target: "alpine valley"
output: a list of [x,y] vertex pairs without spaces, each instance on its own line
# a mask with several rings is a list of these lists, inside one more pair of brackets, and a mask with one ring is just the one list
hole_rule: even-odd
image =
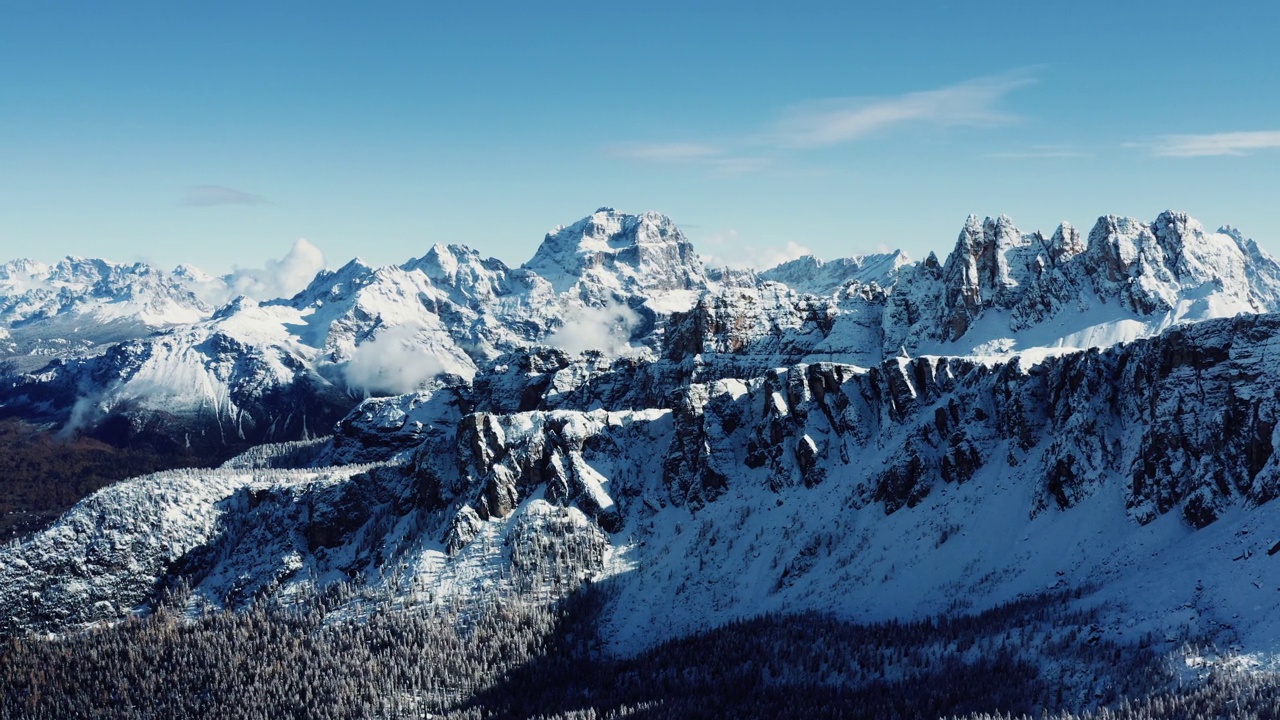
[[[72,257],[50,266],[22,259],[0,266],[0,412],[57,451],[75,447],[169,459],[152,473],[108,483],[49,521],[14,532],[0,554],[0,716],[64,718],[97,706],[119,717],[511,717],[984,717],[994,714],[1144,718],[1182,712],[1269,717],[1280,698],[1280,368],[1280,265],[1232,227],[1211,232],[1187,215],[1169,211],[1149,222],[1106,215],[1085,233],[1065,223],[1049,234],[1019,230],[1008,217],[967,219],[946,259],[890,253],[826,261],[806,256],[763,271],[708,267],[668,217],[603,209],[548,234],[529,261],[517,268],[458,245],[437,245],[403,265],[373,268],[358,260],[319,274],[291,298],[244,297],[233,279]],[[143,669],[123,676],[112,657]]]

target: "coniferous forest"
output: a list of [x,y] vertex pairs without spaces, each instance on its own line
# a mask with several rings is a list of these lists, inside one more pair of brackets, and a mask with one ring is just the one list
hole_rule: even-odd
[[88,436],[60,438],[33,425],[14,419],[0,420],[0,542],[35,531],[49,524],[78,501],[95,491],[117,481],[171,468],[215,466],[234,452],[229,449],[218,455],[204,456],[191,452],[141,447],[117,447]]
[[590,587],[553,606],[535,606],[512,600],[467,608],[405,607],[341,586],[288,608],[259,603],[242,612],[194,611],[181,589],[146,618],[59,636],[12,636],[0,642],[0,716],[8,718],[411,718],[783,717],[970,718],[1273,718],[1280,703],[1280,682],[1268,674],[1215,672],[1207,677],[1184,679],[1150,640],[1130,647],[1101,637],[1087,614],[1067,608],[1067,596],[1048,596],[1011,604],[974,616],[862,625],[815,613],[757,616],[660,645],[633,657],[615,657],[604,649],[596,629],[609,591]]

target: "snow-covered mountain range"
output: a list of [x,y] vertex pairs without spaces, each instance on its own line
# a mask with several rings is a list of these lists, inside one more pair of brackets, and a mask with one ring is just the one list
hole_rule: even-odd
[[182,274],[163,272],[144,264],[123,265],[102,260],[69,257],[50,266],[30,260],[16,260],[0,265],[0,351],[13,358],[41,358],[54,354],[92,351],[95,347],[142,336],[163,328],[196,322],[211,315],[213,308],[196,296]]
[[1151,223],[1104,216],[1086,236],[1065,224],[1049,236],[1019,231],[1008,218],[968,219],[950,255],[914,263],[897,253],[826,262],[808,257],[760,272],[707,269],[669,218],[604,210],[549,234],[530,261],[517,269],[458,246],[439,246],[402,265],[374,269],[354,260],[287,299],[238,299],[216,310],[191,303],[196,319],[156,327],[104,295],[99,302],[150,333],[9,375],[2,399],[7,411],[90,429],[110,424],[122,442],[149,433],[209,446],[291,440],[250,450],[219,470],[169,472],[119,483],[81,502],[53,526],[0,549],[0,626],[54,628],[127,616],[179,578],[194,587],[196,601],[231,608],[262,597],[282,600],[340,580],[389,590],[405,602],[458,604],[509,592],[536,599],[559,598],[589,578],[612,587],[606,635],[617,648],[634,648],[761,611],[819,609],[865,620],[978,610],[1051,589],[1079,589],[1078,603],[1102,610],[1103,630],[1118,638],[1214,636],[1253,650],[1274,650],[1280,606],[1271,565],[1280,537],[1277,417],[1280,412],[1280,266],[1233,229],[1211,233],[1185,214],[1164,213]]
[[[516,269],[464,247],[436,245],[424,256],[397,266],[374,268],[357,261],[317,275],[301,292],[287,299],[239,297],[216,310],[201,300],[238,287],[233,278],[211,279],[187,267],[168,274],[148,267],[69,259],[51,267],[18,260],[0,268],[3,340],[19,362],[0,399],[9,413],[88,430],[110,423],[122,440],[164,430],[174,442],[221,445],[295,439],[323,433],[361,397],[414,391],[443,373],[470,379],[503,371],[506,356],[552,346],[577,359],[589,349],[635,362],[667,378],[749,377],[795,362],[833,361],[872,366],[903,353],[994,357],[1098,347],[1152,335],[1179,323],[1280,309],[1280,266],[1232,229],[1210,234],[1188,216],[1167,212],[1150,224],[1114,217],[1101,218],[1086,238],[1065,224],[1050,237],[1019,231],[1008,218],[968,220],[947,260],[911,263],[900,253],[831,261],[803,258],[758,273],[704,270],[692,246],[671,220],[658,214],[628,215],[607,208],[548,234],[530,261]],[[640,403],[660,407],[661,396]]]

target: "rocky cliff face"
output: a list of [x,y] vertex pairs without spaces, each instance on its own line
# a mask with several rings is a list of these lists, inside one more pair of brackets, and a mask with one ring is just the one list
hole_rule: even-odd
[[1279,271],[1274,261],[1255,258],[1250,244],[1230,232],[1209,233],[1185,214],[1168,212],[1150,224],[1112,216],[1100,218],[1083,243],[1074,227],[1064,224],[1048,239],[1038,233],[1022,234],[1006,216],[981,222],[971,216],[945,263],[928,260],[910,269],[895,287],[892,312],[886,315],[886,337],[912,348],[967,354],[972,348],[984,353],[1055,344],[1084,348],[1152,334],[1174,323],[1277,309]]
[[[316,467],[288,470],[250,457],[212,473],[197,493],[190,473],[163,474],[114,486],[78,506],[54,527],[0,551],[0,596],[9,626],[48,627],[121,616],[166,584],[185,577],[204,601],[233,607],[261,596],[281,599],[340,578],[401,588],[421,601],[458,603],[508,591],[555,598],[591,576],[619,585],[618,643],[654,631],[647,622],[664,622],[663,638],[707,619],[778,604],[887,615],[941,611],[938,598],[966,597],[979,606],[1057,582],[1106,582],[1117,593],[1130,593],[1166,567],[1137,549],[1194,542],[1169,528],[1231,528],[1212,537],[1244,538],[1242,547],[1262,558],[1277,528],[1269,509],[1280,485],[1276,448],[1279,314],[1207,321],[1119,347],[1003,361],[933,356],[891,358],[871,367],[825,362],[795,364],[751,377],[727,377],[670,388],[661,408],[625,409],[495,407],[462,378],[447,379],[417,394],[367,400],[338,425],[338,435],[303,455],[283,447],[279,456]],[[1187,561],[1214,580],[1195,597],[1207,607],[1264,567],[1219,560],[1216,551]],[[652,375],[669,360],[595,368],[618,385]],[[1059,533],[1099,523],[1098,535],[1063,556]],[[543,373],[563,373],[570,360],[553,354],[538,361]],[[635,610],[632,602],[679,608],[674,619]],[[525,398],[541,406],[546,388]]]
[[601,208],[587,218],[549,233],[533,257],[524,268],[547,280],[560,294],[573,290],[602,299],[607,292],[651,297],[662,291],[701,291],[707,286],[706,275],[691,244],[668,217],[655,213],[628,215],[609,208]]
[[[1247,605],[1249,631],[1264,634],[1280,600],[1256,593],[1269,571],[1260,561],[1279,537],[1277,439],[1280,315],[1271,312],[1280,283],[1275,264],[1235,232],[1208,234],[1186,216],[1166,213],[1153,224],[1103,217],[1086,239],[1066,224],[1049,237],[1019,232],[1007,218],[967,223],[947,261],[878,262],[877,280],[858,279],[871,264],[846,263],[806,294],[758,274],[729,277],[685,267],[689,246],[665,218],[601,212],[549,236],[533,262],[517,270],[451,245],[399,267],[375,269],[356,263],[323,275],[288,302],[235,302],[204,321],[121,344],[96,357],[63,360],[6,387],[5,403],[80,414],[85,425],[213,442],[289,439],[336,427],[327,441],[257,450],[208,475],[161,474],[112,486],[80,504],[52,527],[0,550],[0,606],[8,628],[51,628],[127,615],[174,581],[189,582],[200,602],[236,607],[260,597],[282,601],[341,580],[389,590],[407,602],[468,603],[510,592],[547,601],[591,578],[617,587],[611,637],[623,647],[644,644],[716,621],[778,608],[819,608],[871,619],[981,608],[1051,587],[1088,587],[1160,630],[1185,606],[1204,622]],[[355,380],[407,391],[361,399]],[[574,336],[604,338],[609,348],[583,349]]]
[[[945,263],[932,256],[912,265],[899,253],[827,262],[806,257],[760,273],[706,273],[684,235],[664,215],[629,215],[606,208],[548,235],[530,261],[517,270],[458,245],[437,245],[422,257],[397,266],[376,269],[355,261],[334,272],[324,271],[295,298],[259,303],[242,298],[202,319],[176,325],[177,311],[160,314],[162,335],[134,338],[102,356],[73,354],[37,372],[20,366],[0,390],[6,412],[77,427],[116,418],[136,427],[174,428],[173,442],[187,438],[284,439],[325,431],[329,419],[348,410],[364,395],[389,395],[421,389],[443,374],[474,380],[484,403],[501,410],[561,407],[666,408],[669,389],[684,383],[750,377],[794,363],[838,362],[871,368],[902,353],[1002,357],[1043,347],[1096,348],[1154,334],[1171,325],[1246,312],[1280,311],[1280,267],[1235,231],[1208,233],[1188,216],[1167,212],[1150,224],[1110,216],[1100,219],[1086,240],[1067,224],[1048,237],[1020,232],[1009,218],[969,219]],[[0,342],[21,345],[33,312],[47,324],[115,308],[185,308],[196,314],[210,312],[184,288],[182,277],[88,261],[67,261],[54,268],[7,265],[9,328]],[[621,384],[607,366],[618,359],[647,368]],[[525,387],[511,387],[512,368],[531,364]],[[129,314],[134,334],[149,315]]]

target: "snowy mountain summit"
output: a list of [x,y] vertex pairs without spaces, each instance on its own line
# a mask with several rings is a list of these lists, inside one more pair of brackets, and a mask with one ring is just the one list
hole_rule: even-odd
[[[10,369],[0,392],[5,411],[115,441],[236,456],[219,469],[166,472],[117,483],[83,500],[52,525],[0,549],[0,630],[59,630],[149,611],[168,588],[190,588],[189,610],[294,602],[353,583],[379,602],[463,612],[502,600],[550,604],[589,581],[608,589],[597,627],[608,650],[630,652],[759,613],[816,611],[863,623],[981,612],[1039,598],[1088,621],[1091,636],[1164,652],[1191,640],[1271,653],[1280,629],[1273,557],[1280,546],[1280,362],[1280,266],[1234,229],[1210,232],[1182,213],[1164,213],[1150,223],[1107,215],[1085,235],[1066,223],[1049,235],[1021,232],[1008,217],[967,219],[948,257],[912,263],[899,252],[828,261],[805,257],[761,272],[704,269],[690,243],[667,217],[602,210],[547,235],[529,262],[515,269],[460,245],[437,245],[405,264],[376,268],[358,261],[319,274],[296,296],[263,301],[241,297],[190,322],[170,324],[91,352],[64,352],[40,369]],[[10,264],[8,308],[46,303],[49,319],[98,297],[44,267]],[[93,270],[171,286],[162,276],[95,265]]]
[[812,255],[806,255],[760,272],[759,277],[763,280],[778,282],[802,293],[817,295],[830,295],[854,282],[864,286],[874,283],[883,287],[892,286],[896,273],[902,268],[911,264],[910,258],[902,250],[890,252],[825,261]]
[[548,234],[534,255],[523,267],[546,279],[559,292],[564,293],[576,284],[610,290],[620,294],[653,296],[663,291],[702,291],[707,285],[705,272],[692,245],[668,217],[652,212],[639,215],[628,215],[606,207],[571,225],[560,227]]
[[1048,239],[1041,233],[1022,233],[1007,216],[981,221],[971,215],[945,263],[932,257],[903,273],[889,301],[888,339],[922,351],[950,354],[999,354],[1043,348],[1074,348],[1101,347],[1155,334],[1175,324],[1280,309],[1280,267],[1254,244],[1233,231],[1210,233],[1185,214],[1165,212],[1150,224],[1110,215],[1099,219],[1085,240],[1073,226],[1064,223]]
[[[170,275],[147,267],[68,259],[51,268],[23,260],[0,268],[4,343],[23,360],[0,400],[14,414],[89,430],[118,416],[132,429],[172,427],[175,441],[220,445],[291,439],[321,431],[366,394],[395,394],[427,387],[441,374],[477,379],[488,389],[511,366],[507,356],[553,346],[568,353],[555,384],[559,396],[578,387],[600,394],[610,375],[595,361],[578,360],[588,351],[637,360],[656,380],[625,395],[633,406],[664,406],[669,388],[682,382],[751,376],[798,362],[843,362],[869,367],[901,354],[1002,358],[1102,347],[1151,336],[1182,323],[1280,309],[1280,266],[1235,230],[1210,233],[1186,214],[1163,213],[1152,224],[1107,215],[1085,237],[1065,223],[1050,236],[1020,231],[1009,218],[968,219],[944,263],[932,255],[916,264],[897,252],[829,261],[803,258],[757,272],[721,273],[704,269],[693,246],[669,218],[656,213],[634,215],[603,209],[547,234],[529,262],[515,269],[464,246],[438,245],[402,265],[374,268],[356,260],[336,271],[321,271],[293,298],[233,303],[215,311],[193,293],[214,281],[186,267]],[[30,359],[36,350],[56,354],[45,369]],[[270,405],[284,396],[294,410],[282,415]]]
[[184,276],[178,273],[166,273],[141,263],[126,265],[95,259],[68,257],[50,266],[31,260],[16,260],[0,265],[0,327],[7,331],[9,346],[3,354],[18,357],[88,349],[144,335],[157,330],[198,321],[212,312],[212,308],[193,293]]

